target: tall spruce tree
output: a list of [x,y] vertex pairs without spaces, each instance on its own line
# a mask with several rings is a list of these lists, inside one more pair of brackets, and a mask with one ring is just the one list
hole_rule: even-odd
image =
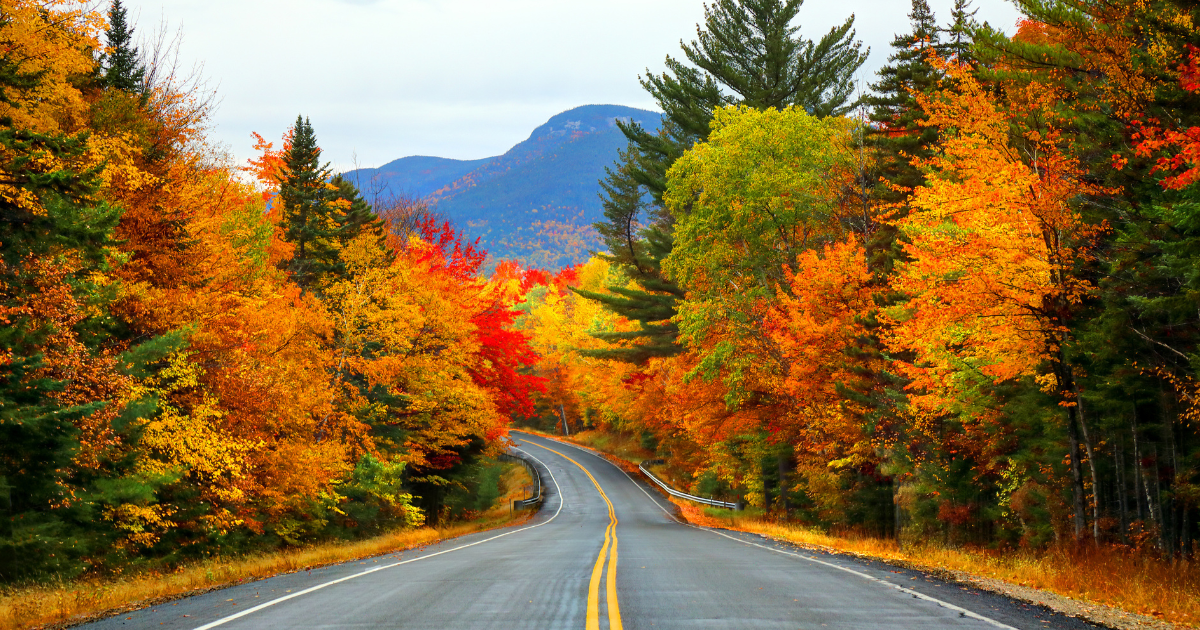
[[[800,27],[793,24],[804,0],[720,0],[705,9],[705,25],[697,27],[697,40],[682,45],[686,62],[667,56],[665,73],[648,75],[640,80],[664,113],[660,131],[653,134],[636,123],[618,123],[631,144],[614,168],[608,170],[601,197],[605,208],[605,220],[596,224],[613,262],[642,288],[609,287],[615,296],[581,293],[617,313],[641,323],[636,333],[604,334],[599,337],[626,347],[592,353],[608,358],[639,362],[654,356],[668,356],[679,353],[678,330],[670,320],[684,291],[661,273],[661,262],[673,249],[673,222],[662,201],[668,168],[692,145],[707,138],[714,109],[730,104],[760,108],[798,106],[818,116],[841,115],[854,108],[852,74],[867,60],[853,31],[853,15],[815,43],[799,34]],[[634,227],[644,221],[648,224],[633,243]]]
[[[372,208],[362,196],[358,188],[341,174],[334,176],[330,182],[332,188],[329,192],[330,203],[336,207],[333,214],[337,242],[342,249],[353,240],[364,234],[373,236],[380,248],[387,252],[386,244],[387,232],[383,220],[376,215]],[[339,277],[345,277],[346,271],[345,266],[339,256],[331,265],[327,272]]]
[[[910,190],[924,183],[924,174],[910,162],[914,158],[928,158],[937,139],[937,130],[922,126],[925,114],[913,96],[913,91],[925,92],[935,87],[941,75],[930,63],[929,55],[939,49],[941,31],[926,0],[912,0],[910,32],[894,38],[889,63],[878,71],[879,80],[871,86],[873,93],[864,100],[870,108],[869,117],[872,123],[870,141],[877,150],[880,174],[886,183],[878,187],[878,196],[884,203],[897,204],[897,211],[904,214],[902,205]],[[886,224],[879,226],[870,243],[870,262],[877,273],[888,274],[900,246],[895,229]]]
[[970,10],[972,0],[956,0],[951,12],[951,25],[942,31],[946,36],[944,44],[938,49],[943,57],[954,57],[961,62],[967,63],[974,61],[973,49],[974,45],[974,37],[973,32],[980,27],[975,18],[978,9]]
[[[938,139],[937,131],[922,125],[926,115],[912,94],[935,90],[942,74],[931,64],[930,55],[948,56],[969,48],[970,41],[961,21],[969,18],[966,0],[958,0],[955,6],[957,20],[949,31],[940,28],[926,0],[911,0],[910,32],[894,37],[888,63],[878,71],[879,77],[865,101],[870,109],[869,144],[876,150],[878,169],[884,182],[876,186],[873,194],[887,212],[898,217],[907,213],[906,203],[912,189],[925,183],[924,174],[910,162],[915,158],[929,158]],[[908,436],[897,438],[904,426],[897,414],[904,404],[906,379],[887,369],[882,340],[884,326],[874,311],[859,319],[866,329],[843,352],[850,377],[836,384],[839,395],[858,404],[850,407],[861,410],[857,419],[866,434],[890,434],[888,439],[898,445],[910,444]],[[881,305],[897,303],[902,298],[887,289],[887,278],[903,252],[899,232],[888,222],[875,221],[867,245],[869,263],[881,292],[875,297]],[[898,537],[904,513],[895,498],[898,489],[891,478],[879,478],[874,481],[861,480],[859,501],[872,507],[864,512],[878,518],[886,514],[892,517],[873,524]],[[911,456],[901,445],[887,453],[887,461],[891,474],[912,470]],[[956,37],[951,51],[942,40],[943,32]]]
[[133,30],[128,21],[127,10],[119,0],[114,0],[109,12],[109,29],[107,33],[107,42],[112,51],[104,55],[102,65],[104,73],[102,83],[106,87],[133,93],[141,93],[144,88],[145,68],[140,61],[139,52],[133,41]]
[[291,145],[284,157],[286,174],[280,179],[280,189],[277,202],[280,206],[285,227],[284,239],[295,246],[293,258],[281,262],[281,266],[292,274],[294,281],[304,290],[313,290],[321,278],[337,268],[338,258],[336,246],[342,227],[335,204],[331,203],[333,196],[327,185],[332,176],[328,163],[321,164],[321,153],[310,120],[300,115],[295,122]]

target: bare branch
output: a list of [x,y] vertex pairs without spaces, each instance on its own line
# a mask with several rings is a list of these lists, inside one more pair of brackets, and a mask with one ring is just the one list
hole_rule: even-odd
[[1170,351],[1185,360],[1191,361],[1188,356],[1164,343],[1158,341],[1151,338],[1130,325],[1130,330],[1131,330],[1140,337],[1151,343],[1162,347]]

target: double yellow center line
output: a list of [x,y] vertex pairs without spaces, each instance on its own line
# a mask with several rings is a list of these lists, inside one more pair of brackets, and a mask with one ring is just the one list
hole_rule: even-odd
[[[618,541],[615,529],[618,522],[612,503],[592,474],[577,461],[559,451],[535,443],[529,442],[564,458],[578,466],[590,479],[607,505],[610,520],[605,532],[605,541],[596,560],[590,580],[587,611],[586,630],[600,630],[599,615],[599,587],[604,571],[604,561],[608,558],[606,593],[606,599],[609,624],[609,630],[623,630],[616,588],[617,551]],[[611,557],[608,556],[611,544]]]

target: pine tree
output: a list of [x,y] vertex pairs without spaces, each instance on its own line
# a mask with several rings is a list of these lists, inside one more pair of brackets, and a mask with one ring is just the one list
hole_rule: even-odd
[[[605,351],[596,354],[637,362],[651,356],[669,356],[680,352],[675,325],[669,321],[684,290],[662,275],[661,262],[673,248],[673,222],[662,201],[668,168],[692,145],[707,138],[714,109],[728,105],[745,105],[757,108],[799,106],[818,116],[841,115],[853,108],[851,76],[868,57],[854,38],[853,15],[815,43],[799,35],[799,26],[792,25],[804,0],[720,0],[705,9],[705,27],[697,27],[697,40],[682,46],[689,65],[668,55],[665,74],[649,74],[640,81],[664,112],[660,132],[652,134],[636,123],[618,123],[631,144],[614,169],[608,169],[602,197],[606,210],[606,220],[595,224],[618,267],[644,289],[610,288],[620,299],[582,293],[587,298],[600,300],[608,309],[641,323],[641,332],[601,335],[606,340],[633,345],[633,349]],[[650,224],[637,246],[631,243],[631,227],[644,213]],[[641,208],[642,194],[650,195],[649,207]]]
[[974,17],[978,10],[969,10],[972,0],[956,0],[951,13],[951,26],[943,30],[946,35],[946,43],[938,50],[943,57],[954,57],[961,62],[968,63],[974,60],[972,52],[974,45],[973,31],[979,27]]
[[[71,250],[88,261],[99,261],[104,247],[112,244],[111,233],[119,217],[119,209],[91,200],[98,187],[99,165],[83,172],[71,167],[87,152],[86,135],[46,134],[15,127],[12,118],[4,117],[0,119],[0,187],[6,189],[0,200],[0,287],[13,288],[14,273],[18,273],[26,257],[56,250]],[[25,72],[19,63],[0,56],[0,102],[12,105],[10,92],[36,90],[43,74]]]
[[800,26],[791,26],[804,0],[719,0],[711,7],[706,7],[706,28],[698,31],[698,40],[682,46],[688,60],[704,71],[717,84],[732,93],[725,98],[730,102],[760,109],[798,105],[814,116],[843,115],[856,105],[849,100],[853,90],[852,75],[868,56],[859,51],[860,44],[853,40],[853,16],[815,43],[798,35]]
[[337,265],[337,241],[341,231],[341,226],[328,182],[332,176],[328,163],[322,164],[320,160],[321,154],[310,120],[298,115],[293,131],[292,142],[284,157],[286,175],[280,181],[280,189],[277,202],[281,208],[283,222],[285,226],[284,239],[295,246],[293,257],[281,263],[282,267],[291,273],[295,282],[305,290],[313,289],[323,276],[335,270]]
[[728,105],[745,105],[760,109],[796,105],[817,116],[843,115],[857,105],[850,98],[854,88],[851,78],[868,57],[854,38],[853,15],[815,43],[799,35],[799,26],[792,26],[804,0],[719,0],[713,6],[706,6],[704,28],[697,27],[697,41],[681,45],[687,59],[695,68],[669,56],[664,60],[668,70],[660,75],[649,74],[639,81],[664,112],[664,131],[654,135],[638,126],[621,124],[621,128],[640,153],[633,173],[659,203],[666,184],[664,175],[674,160],[693,144],[707,138],[714,109]]
[[[873,94],[864,99],[871,109],[869,116],[874,125],[870,141],[878,150],[878,162],[882,177],[891,185],[879,186],[878,195],[884,203],[898,204],[908,197],[908,191],[924,183],[924,174],[911,163],[913,157],[928,158],[937,137],[936,130],[920,125],[925,115],[910,91],[923,92],[933,88],[939,80],[939,74],[930,63],[928,55],[939,48],[941,31],[926,0],[912,0],[911,32],[894,38],[888,64],[879,70],[879,81],[872,85]],[[870,257],[873,268],[886,275],[893,261],[898,255],[899,242],[894,228],[883,224],[874,235],[870,244]]]
[[109,13],[109,29],[107,35],[107,42],[112,51],[104,56],[103,61],[104,74],[102,83],[107,87],[133,93],[141,93],[144,88],[143,82],[146,70],[139,60],[139,51],[133,44],[133,30],[128,23],[127,10],[119,0],[114,0]]
[[[924,174],[910,162],[915,157],[928,158],[938,138],[936,130],[921,126],[925,115],[911,91],[924,92],[936,87],[941,75],[931,64],[929,56],[935,52],[943,55],[940,28],[926,0],[912,0],[910,15],[911,32],[894,37],[888,64],[879,70],[879,80],[871,86],[873,93],[865,99],[872,124],[868,141],[876,150],[878,169],[886,184],[877,185],[873,193],[895,217],[906,214],[905,202],[912,189],[924,183]],[[885,330],[874,311],[859,318],[865,329],[843,352],[851,378],[836,384],[838,395],[857,404],[846,408],[859,410],[858,422],[868,434],[878,435],[896,431],[905,424],[897,421],[896,411],[904,405],[906,380],[886,368],[890,363],[884,353],[882,338]],[[868,242],[868,262],[882,288],[901,254],[900,235],[891,224],[876,222]],[[894,501],[896,488],[892,479],[880,478],[873,482],[864,479],[862,500],[875,505],[866,512],[876,514],[891,513],[889,525],[893,535],[899,536],[900,508]],[[893,475],[908,469],[907,454],[902,447],[896,447],[888,458]],[[902,297],[883,289],[877,297],[881,304],[894,304]],[[908,442],[889,435],[898,445]],[[964,1],[960,0],[956,8],[963,12]]]
[[330,183],[334,188],[331,192],[332,199],[342,206],[341,211],[337,217],[339,228],[338,239],[343,245],[365,233],[375,234],[382,240],[385,235],[385,227],[382,220],[374,212],[372,208],[363,197],[356,186],[340,174],[333,177]]

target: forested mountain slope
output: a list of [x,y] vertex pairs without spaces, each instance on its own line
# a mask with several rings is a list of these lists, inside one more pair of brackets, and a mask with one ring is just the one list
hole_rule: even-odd
[[362,189],[426,198],[435,204],[436,211],[462,228],[470,236],[479,238],[496,259],[517,258],[534,265],[556,267],[586,260],[587,249],[598,247],[589,225],[601,218],[599,182],[627,141],[614,122],[618,119],[637,121],[650,131],[658,130],[658,113],[617,105],[586,105],[558,114],[534,130],[528,138],[500,156],[478,160],[458,160],[421,156],[404,157],[374,169],[359,169],[346,175]]

